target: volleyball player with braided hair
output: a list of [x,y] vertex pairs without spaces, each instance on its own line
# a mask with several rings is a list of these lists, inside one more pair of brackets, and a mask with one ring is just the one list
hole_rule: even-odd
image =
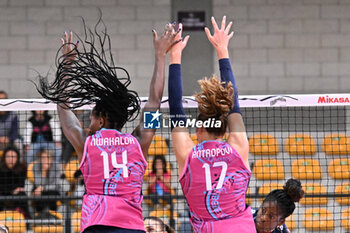
[[[100,20],[93,31],[85,27],[85,37],[81,43],[73,43],[73,33],[65,33],[62,39],[62,56],[56,57],[57,67],[56,77],[53,83],[48,83],[46,79],[42,77],[37,89],[43,97],[57,103],[57,108],[63,132],[76,151],[80,162],[80,169],[83,175],[86,191],[83,198],[81,221],[81,232],[88,233],[96,232],[103,233],[128,233],[145,232],[142,215],[141,203],[143,198],[141,192],[143,176],[147,165],[145,157],[155,131],[143,129],[139,124],[134,132],[135,136],[120,132],[126,122],[134,120],[140,111],[140,101],[136,92],[128,89],[130,78],[128,73],[124,68],[114,66],[109,37],[105,26],[103,32],[98,32],[98,26],[104,23]],[[157,32],[153,29],[153,39],[155,54],[154,74],[151,81],[149,98],[144,109],[159,109],[164,86],[165,56],[175,41],[176,33],[173,29],[173,25],[167,24],[163,34],[158,37]],[[79,121],[71,110],[87,104],[94,104],[90,117],[91,123],[89,127],[90,133],[86,140]]]
[[[196,132],[199,144],[195,145],[191,139],[188,130],[182,126],[186,125],[186,118],[182,103],[181,54],[188,41],[188,36],[181,42],[173,46],[170,53],[169,80],[168,84],[169,102],[172,130],[172,142],[178,165],[179,179],[190,210],[190,220],[195,232],[226,233],[236,232],[247,233],[252,233],[256,231],[250,208],[245,205],[245,197],[251,174],[248,161],[248,153],[249,147],[244,123],[242,117],[238,100],[238,93],[229,58],[228,44],[233,35],[230,31],[232,21],[226,27],[226,17],[222,18],[221,29],[217,25],[215,20],[212,16],[212,22],[214,30],[213,36],[207,27],[205,31],[209,40],[216,50],[219,61],[221,82],[214,77],[198,81],[202,91],[195,95],[200,113],[197,119],[203,122],[207,120],[215,121],[215,125],[209,124],[209,127],[197,127]],[[227,142],[223,142],[223,138],[228,125],[229,133]],[[180,32],[178,37],[182,37]]]
[[304,191],[299,180],[293,179],[289,179],[283,187],[283,189],[277,189],[272,191],[267,195],[262,204],[258,210],[253,212],[253,215],[255,222],[256,229],[258,233],[290,233],[285,223],[286,218],[290,216],[294,212],[295,208],[295,202],[299,202],[299,201],[304,195]]

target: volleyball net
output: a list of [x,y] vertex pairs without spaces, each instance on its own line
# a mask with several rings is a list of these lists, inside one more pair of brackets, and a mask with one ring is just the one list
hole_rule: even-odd
[[[240,104],[249,140],[249,158],[252,174],[248,189],[246,202],[253,208],[259,208],[263,199],[271,190],[282,187],[289,178],[299,179],[306,194],[297,205],[293,215],[287,218],[286,225],[293,232],[323,231],[328,232],[350,232],[350,94],[323,94],[321,95],[304,95],[240,96]],[[28,99],[22,100],[9,99],[0,101],[0,128],[11,127],[5,122],[6,116],[14,113],[18,120],[18,137],[9,140],[20,150],[20,160],[25,163],[24,173],[3,172],[0,181],[2,192],[0,198],[0,222],[12,228],[14,232],[79,232],[81,201],[84,189],[81,175],[78,171],[78,161],[74,150],[61,131],[56,110],[56,105],[42,99]],[[143,188],[144,199],[143,205],[144,216],[156,216],[161,218],[179,232],[192,232],[189,220],[189,211],[178,180],[176,159],[172,147],[170,128],[165,119],[169,115],[167,98],[163,98],[158,122],[145,122],[145,126],[159,126],[149,149],[148,166],[144,179]],[[166,173],[161,173],[164,179],[155,184],[149,184],[149,177],[156,176],[152,170],[157,168],[155,161],[165,161],[158,158],[165,158]],[[184,97],[183,102],[187,114],[195,117],[198,113],[197,102],[191,97]],[[75,111],[84,129],[89,127],[90,105]],[[44,148],[54,152],[47,156],[53,160],[47,173],[43,172],[42,158],[37,155]],[[131,133],[139,122],[138,118],[132,122],[128,122],[122,131]],[[41,135],[48,128],[38,120],[46,118],[49,122],[53,134]],[[8,143],[3,139],[0,143],[0,156],[5,158],[5,150]],[[189,128],[192,139],[196,143],[195,124]],[[5,135],[5,130],[0,129],[0,138]],[[25,188],[14,191],[16,185]],[[40,113],[41,110],[47,111],[47,115]],[[36,119],[33,112],[41,116]],[[142,104],[147,100],[141,97]],[[3,159],[2,167],[7,162]],[[37,189],[43,185],[43,190]],[[228,139],[226,134],[224,140]]]

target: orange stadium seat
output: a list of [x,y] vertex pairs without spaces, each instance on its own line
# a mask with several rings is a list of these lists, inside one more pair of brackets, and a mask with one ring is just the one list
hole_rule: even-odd
[[344,134],[336,133],[332,134],[326,135],[323,141],[322,146],[322,150],[328,155],[349,155],[350,153],[350,138]]
[[34,183],[34,175],[33,168],[34,164],[38,161],[34,161],[30,163],[29,163],[27,167],[27,178],[30,182]]
[[292,176],[297,179],[306,180],[313,180],[322,179],[322,169],[318,160],[312,159],[298,159],[292,162]]
[[[306,195],[310,195],[315,194],[315,195],[320,194],[327,194],[326,187],[321,184],[317,183],[305,183],[303,184],[303,188],[304,190]],[[305,197],[300,200],[300,204],[305,205],[325,205],[328,203],[328,199],[325,197]]]
[[339,197],[335,198],[336,202],[337,202],[341,205],[350,205],[350,187],[350,183],[345,183],[338,185],[335,189],[335,193],[338,194],[347,194],[349,197]]
[[254,164],[253,171],[253,173],[258,180],[280,180],[284,179],[284,168],[282,163],[280,160],[272,159],[264,159],[260,160],[256,160]]
[[277,155],[279,152],[279,148],[278,143],[276,139],[273,135],[265,134],[256,134],[250,137],[249,138],[249,152],[254,155]]
[[148,165],[146,168],[145,173],[143,178],[145,179],[143,180],[147,180],[150,172],[152,171],[152,165],[153,159],[149,157],[148,157],[147,161]]
[[[170,225],[171,213],[170,209],[166,208],[156,208],[156,209],[150,212],[149,216],[157,217],[161,219],[162,219],[165,224]],[[179,213],[178,212],[174,210],[173,213],[173,219],[177,225],[178,229],[180,228],[181,224],[179,220],[178,221],[179,215]]]
[[[33,228],[33,232],[36,233],[62,233],[63,231],[63,225],[61,224],[43,224],[41,225],[35,225]],[[59,213],[55,211],[50,210],[50,214],[54,216],[58,219],[61,220],[63,219],[62,214]]]
[[80,231],[80,223],[81,215],[81,211],[76,211],[78,212],[74,212],[71,218],[72,222],[73,230],[74,233],[79,233]]
[[194,144],[197,145],[198,143],[197,137],[196,134],[190,134],[190,136]]
[[285,150],[291,155],[314,155],[316,152],[316,148],[315,141],[310,135],[306,134],[290,134],[286,141]]
[[272,190],[279,189],[283,189],[283,184],[275,183],[264,183],[263,185],[259,187],[258,193],[259,195],[263,195],[264,197],[259,199],[260,202],[262,203],[265,198]]
[[291,216],[287,217],[285,223],[288,229],[291,230],[296,229],[297,227],[297,225],[294,215],[289,215]]
[[0,224],[5,225],[9,228],[9,232],[12,233],[23,233],[27,231],[26,222],[25,218],[23,214],[17,211],[0,211]]
[[[246,203],[247,205],[251,205],[252,201],[252,198],[246,198]],[[248,195],[252,194],[251,189],[249,186],[246,193]]]
[[79,169],[79,161],[77,160],[72,160],[68,162],[65,166],[65,168],[64,173],[67,181],[72,184],[73,182],[74,184],[74,176],[75,172]]
[[307,230],[314,231],[329,230],[333,230],[334,228],[334,221],[332,213],[327,209],[323,208],[310,208],[305,211],[305,212],[303,216],[302,224]]
[[226,142],[227,142],[229,134],[227,133],[225,133],[223,137],[223,141]]
[[350,208],[346,209],[342,212],[341,219],[341,225],[345,230],[350,231]]
[[152,156],[157,155],[166,155],[168,152],[168,147],[166,141],[163,136],[158,135],[154,135],[152,141],[151,145],[150,146],[148,151],[148,155]]
[[350,158],[342,158],[340,159],[334,159],[330,161],[328,168],[328,172],[330,176],[334,179],[350,179]]

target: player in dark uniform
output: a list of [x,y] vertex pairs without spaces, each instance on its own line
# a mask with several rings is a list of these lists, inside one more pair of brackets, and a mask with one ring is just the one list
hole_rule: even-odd
[[300,181],[293,179],[289,179],[284,186],[283,189],[277,189],[270,192],[264,200],[262,204],[258,210],[253,210],[253,215],[255,223],[256,228],[258,233],[290,233],[285,223],[286,218],[294,212],[295,208],[295,202],[299,202],[299,200],[303,197],[304,193]]

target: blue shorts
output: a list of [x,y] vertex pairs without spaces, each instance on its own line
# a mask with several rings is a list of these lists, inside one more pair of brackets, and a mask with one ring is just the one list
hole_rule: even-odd
[[100,225],[94,225],[96,226],[91,226],[84,230],[83,233],[145,233],[145,231],[140,230],[136,230],[120,228],[116,227]]

